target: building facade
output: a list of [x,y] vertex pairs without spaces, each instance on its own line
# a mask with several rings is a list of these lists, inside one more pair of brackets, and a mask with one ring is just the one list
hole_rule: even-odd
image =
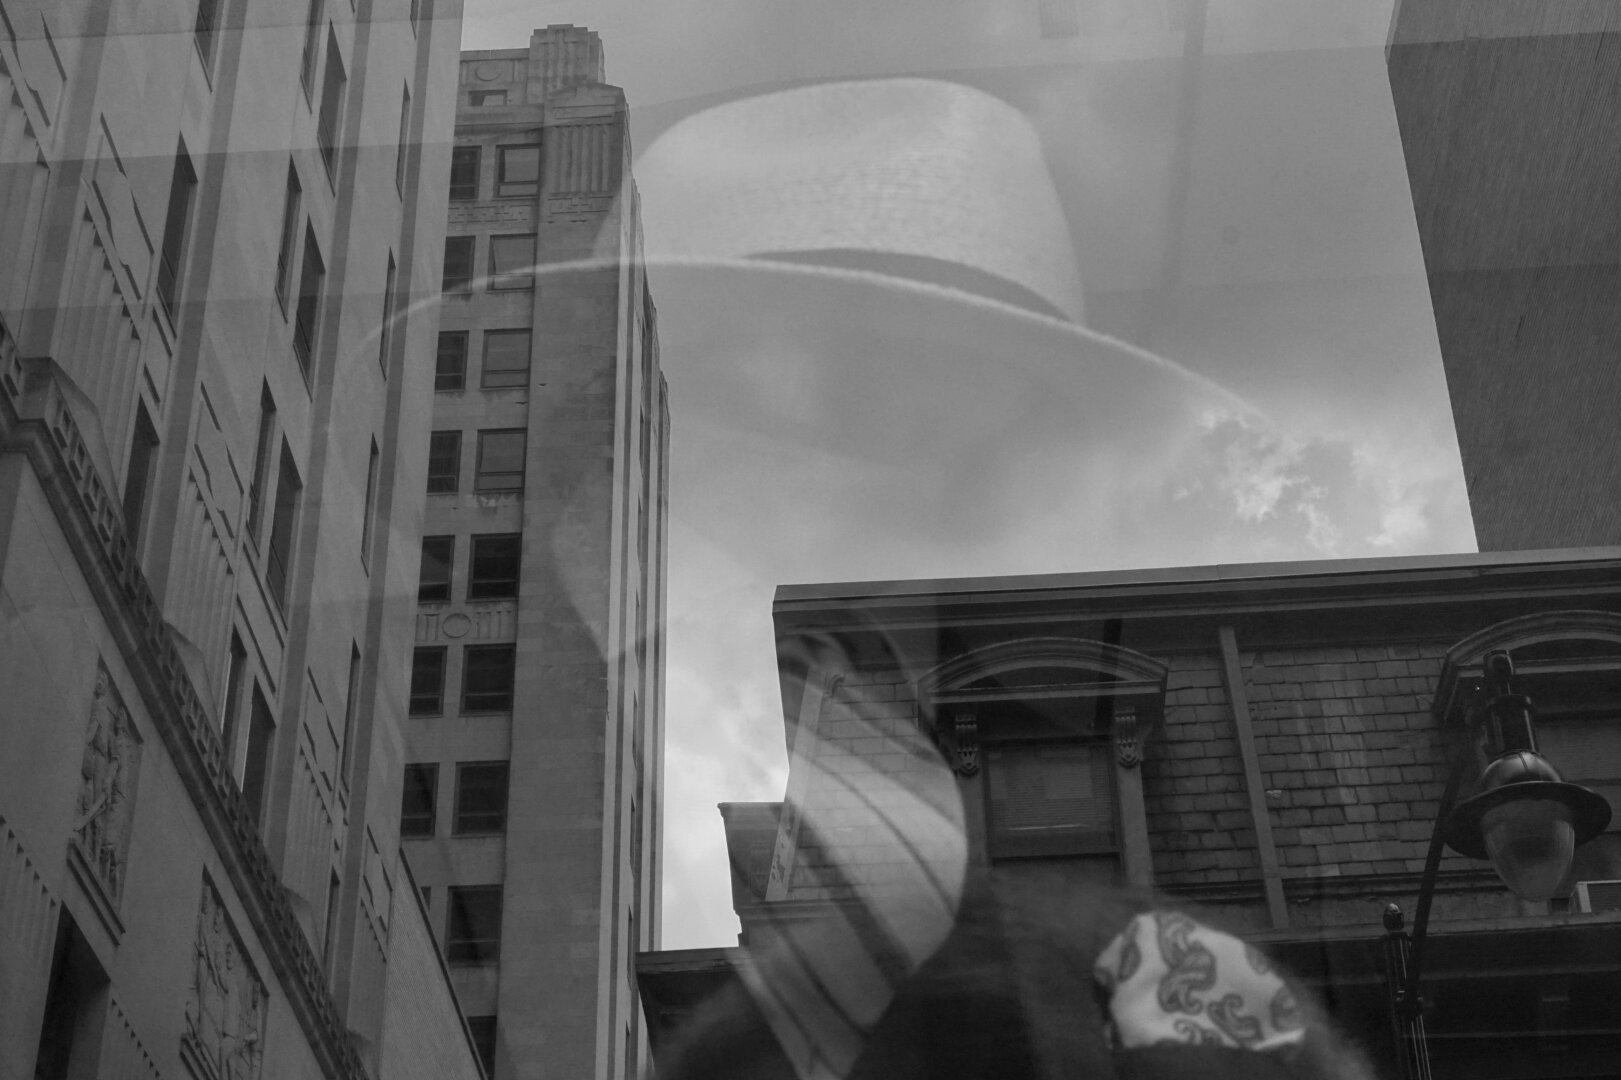
[[1612,347],[1621,331],[1621,317],[1611,299],[1621,282],[1620,216],[1609,180],[1621,166],[1621,116],[1616,107],[1621,29],[1607,4],[1565,4],[1549,7],[1445,0],[1402,0],[1396,5],[1387,52],[1390,81],[1478,541],[1482,551],[1616,544],[1621,541],[1621,445],[1610,417],[1621,387]]
[[[679,1047],[686,1024],[738,1032],[703,1012],[708,994],[752,1002],[787,1061],[842,1060],[823,1048],[833,1007],[857,999],[868,1016],[948,934],[974,879],[986,876],[1013,893],[1085,906],[1118,886],[1150,888],[1259,944],[1316,990],[1332,1017],[1394,1077],[1398,1055],[1383,961],[1384,909],[1394,902],[1411,917],[1451,761],[1464,760],[1465,796],[1478,773],[1478,732],[1467,721],[1481,702],[1483,657],[1505,649],[1517,665],[1517,688],[1537,702],[1539,749],[1566,777],[1621,803],[1621,563],[1613,550],[1599,557],[1459,556],[953,581],[782,587],[775,606],[791,767],[784,803],[723,806],[733,865],[733,890],[747,948],[644,956],[643,989],[658,1045]],[[1579,849],[1574,870],[1554,900],[1531,905],[1509,894],[1487,865],[1449,852],[1441,862],[1422,972],[1435,1077],[1562,1077],[1613,1075],[1621,937],[1621,830],[1611,829]],[[782,942],[813,940],[874,958],[862,994],[803,947],[804,967],[782,963]]]
[[477,1063],[398,848],[398,804],[431,391],[431,371],[460,17],[457,0],[155,0],[5,0],[0,5],[0,248],[0,735],[0,1077],[200,1078],[477,1076]]
[[602,44],[589,30],[562,26],[536,31],[528,48],[462,54],[424,528],[403,817],[406,846],[442,939],[461,999],[494,1077],[624,1077],[638,1075],[646,1055],[632,961],[658,942],[667,417],[654,310],[639,257],[641,240],[623,93],[604,83]]

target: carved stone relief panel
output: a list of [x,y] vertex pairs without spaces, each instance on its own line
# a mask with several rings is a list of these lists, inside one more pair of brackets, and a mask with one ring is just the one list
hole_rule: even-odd
[[82,759],[72,842],[106,900],[116,906],[124,883],[141,753],[141,740],[106,668],[99,665]]
[[507,223],[528,223],[533,219],[533,204],[526,202],[506,202],[493,205],[450,205],[447,220],[452,224]]
[[185,1005],[185,1031],[182,1037],[182,1057],[200,1080],[256,1080],[260,1072],[267,1003],[267,990],[254,970],[216,889],[204,876],[194,950],[194,976]]

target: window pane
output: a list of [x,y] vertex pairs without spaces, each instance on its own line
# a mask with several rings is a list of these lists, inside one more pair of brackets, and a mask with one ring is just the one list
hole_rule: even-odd
[[334,170],[341,115],[342,100],[346,76],[335,36],[329,35],[322,91],[317,121],[317,143],[327,173],[330,177]]
[[540,145],[524,145],[498,147],[498,173],[496,193],[498,197],[532,195],[538,193],[540,173]]
[[465,1017],[468,1029],[486,1077],[495,1077],[495,1059],[497,1028],[497,1017],[492,1015]]
[[522,430],[480,431],[475,491],[496,491],[521,490],[523,486],[525,445],[525,434]]
[[411,715],[440,715],[443,711],[443,693],[445,677],[446,648],[442,647],[419,647],[414,650],[409,711]]
[[438,766],[434,764],[408,764],[405,769],[400,830],[401,837],[414,837],[431,836],[434,832]]
[[455,815],[453,830],[455,834],[498,833],[505,830],[508,787],[508,762],[487,762],[458,764]]
[[501,535],[497,536],[473,536],[472,541],[469,578],[467,594],[469,599],[515,598],[518,593],[518,581],[521,556],[521,535]]
[[462,708],[464,712],[509,712],[512,706],[515,663],[515,645],[468,647],[464,656]]
[[281,453],[278,484],[275,495],[270,542],[266,555],[265,573],[267,584],[278,607],[285,614],[295,522],[301,497],[301,481],[287,445],[284,440]]
[[438,337],[435,379],[435,391],[461,391],[465,385],[465,372],[468,342],[468,332],[441,332]]
[[527,386],[530,363],[531,335],[529,330],[486,331],[483,339],[484,351],[480,386],[486,388],[521,387]]
[[307,381],[311,376],[311,364],[317,338],[321,296],[324,288],[324,266],[313,231],[306,229],[300,284],[296,307],[293,347]]
[[448,293],[470,293],[473,271],[475,238],[471,236],[446,237],[442,284],[442,291]]
[[1079,743],[1073,744],[988,747],[986,756],[992,855],[1031,855],[1107,851],[1115,848],[1113,775],[1107,743]]
[[197,179],[189,160],[182,147],[175,158],[171,180],[168,205],[161,245],[157,292],[165,310],[173,321],[181,276],[192,205]]
[[482,91],[471,91],[469,97],[470,105],[477,107],[501,106],[507,104],[507,90],[484,90]]
[[461,433],[457,431],[437,431],[432,433],[430,439],[427,492],[431,494],[440,493],[454,493],[458,490],[459,480],[460,449]]
[[492,236],[490,240],[490,289],[527,289],[533,287],[533,268],[536,256],[536,237],[532,234],[524,235]]
[[478,198],[478,185],[481,148],[476,146],[454,147],[451,168],[449,199],[454,200],[471,200]]
[[502,900],[501,886],[451,887],[448,893],[448,917],[445,943],[447,960],[452,963],[484,963],[498,960],[501,926]]
[[455,538],[451,536],[423,537],[421,565],[419,580],[419,602],[441,602],[450,600],[451,590],[451,569],[454,557]]

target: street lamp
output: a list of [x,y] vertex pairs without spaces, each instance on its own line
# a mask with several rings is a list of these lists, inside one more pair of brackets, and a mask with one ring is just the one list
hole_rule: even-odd
[[1572,868],[1575,848],[1606,830],[1612,811],[1605,799],[1589,789],[1562,781],[1558,771],[1535,750],[1533,702],[1527,697],[1513,692],[1514,665],[1507,651],[1493,651],[1484,658],[1484,675],[1490,699],[1484,712],[1469,719],[1483,728],[1488,748],[1496,755],[1481,773],[1478,793],[1458,805],[1456,794],[1473,756],[1471,746],[1461,746],[1447,780],[1423,872],[1410,946],[1401,929],[1401,909],[1392,903],[1385,912],[1387,967],[1402,1053],[1403,1074],[1410,1080],[1425,1080],[1430,1074],[1419,989],[1423,946],[1443,846],[1474,859],[1489,859],[1506,887],[1522,899],[1542,902],[1554,896]]

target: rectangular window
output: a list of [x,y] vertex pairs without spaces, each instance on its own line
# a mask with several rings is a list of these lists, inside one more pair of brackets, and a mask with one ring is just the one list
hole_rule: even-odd
[[469,600],[515,598],[518,594],[522,539],[520,534],[507,535],[485,535],[472,537],[467,596]]
[[267,384],[262,387],[261,408],[252,473],[248,495],[247,535],[257,545],[259,538],[259,531],[262,520],[263,498],[268,480],[269,461],[273,445],[276,415],[275,404]]
[[470,293],[474,266],[475,238],[471,236],[446,236],[445,242],[442,284],[442,293]]
[[503,106],[507,104],[508,94],[506,90],[477,90],[469,92],[469,102],[472,107],[484,107]]
[[526,435],[522,429],[479,431],[475,492],[521,491],[523,487]]
[[238,716],[242,706],[243,683],[247,665],[247,652],[238,633],[233,628],[230,640],[225,695],[221,707],[221,740],[228,762],[234,760],[233,750]]
[[275,496],[270,541],[266,557],[266,574],[267,584],[279,609],[285,617],[287,612],[291,564],[295,526],[301,497],[301,482],[289,448],[284,440],[281,451],[279,475]]
[[501,934],[502,890],[500,885],[483,886],[451,886],[448,891],[448,915],[445,942],[446,960],[453,964],[494,963],[498,958]]
[[176,307],[184,266],[184,258],[197,179],[183,145],[178,148],[174,163],[161,247],[157,292],[163,307],[172,322],[176,319]]
[[1115,799],[1111,746],[1101,742],[1053,744],[1006,744],[989,747],[985,750],[988,804],[990,853],[993,857],[1106,853],[1115,850]]
[[322,967],[331,976],[334,972],[334,960],[337,954],[337,935],[339,924],[340,880],[335,872],[330,872],[322,950]]
[[533,288],[536,253],[536,234],[531,234],[490,236],[490,277],[489,288],[496,290],[520,290]]
[[409,764],[405,767],[400,830],[401,837],[431,837],[435,831],[438,768],[437,764]]
[[456,493],[459,487],[459,477],[461,433],[457,431],[434,431],[430,435],[427,493],[432,494]]
[[515,645],[471,646],[464,651],[462,706],[463,713],[488,712],[510,712],[512,707],[515,666]]
[[397,270],[393,256],[391,251],[387,258],[379,335],[379,364],[385,381],[388,376],[395,310],[395,290]]
[[403,91],[402,105],[395,166],[395,178],[397,193],[403,198],[410,140],[411,94],[407,85]]
[[423,538],[418,598],[419,602],[445,602],[451,598],[451,579],[455,540],[455,536],[432,536]]
[[484,1076],[492,1078],[496,1075],[495,1070],[495,1062],[497,1039],[497,1017],[492,1015],[466,1017],[467,1026],[476,1052],[483,1068]]
[[354,745],[359,714],[362,688],[362,657],[357,645],[352,643],[341,739],[340,766],[340,780],[346,787],[349,782],[354,753]]
[[275,725],[272,712],[259,687],[254,685],[247,748],[241,776],[241,791],[254,820],[262,829],[265,813],[265,793],[274,741]]
[[528,329],[487,331],[483,335],[483,356],[481,374],[481,388],[527,387],[530,364],[531,333]]
[[313,378],[313,359],[318,337],[321,303],[324,286],[324,265],[313,230],[306,228],[299,290],[296,303],[293,342],[294,351],[307,383]]
[[307,102],[313,93],[313,80],[319,45],[319,31],[321,26],[323,0],[310,0],[306,21],[306,28],[300,72],[300,80]]
[[346,76],[335,36],[329,35],[321,99],[317,123],[317,142],[329,178],[334,175],[340,131],[343,98]]
[[496,834],[504,832],[506,824],[508,785],[508,762],[459,763],[457,771],[453,833],[457,835],[482,834]]
[[376,513],[377,486],[380,461],[380,453],[374,438],[370,444],[363,504],[363,514],[361,544],[362,565],[369,565],[373,526]]
[[199,57],[202,61],[205,72],[212,71],[214,52],[215,33],[217,24],[219,0],[199,0],[194,27],[194,40]]
[[442,715],[447,651],[444,646],[415,648],[413,654],[409,711],[412,716]]
[[536,144],[497,147],[498,163],[496,193],[497,197],[532,196],[539,191],[541,147]]
[[131,541],[139,545],[155,473],[159,438],[144,403],[138,403],[126,466],[122,510],[126,532]]
[[480,165],[482,148],[478,146],[459,146],[454,148],[451,165],[449,199],[453,201],[475,200],[478,196]]
[[465,331],[440,332],[438,339],[435,378],[435,391],[460,391],[464,389],[469,334]]
[[294,165],[290,161],[289,166],[276,268],[275,292],[284,313],[291,282],[290,278],[296,241],[302,191]]

